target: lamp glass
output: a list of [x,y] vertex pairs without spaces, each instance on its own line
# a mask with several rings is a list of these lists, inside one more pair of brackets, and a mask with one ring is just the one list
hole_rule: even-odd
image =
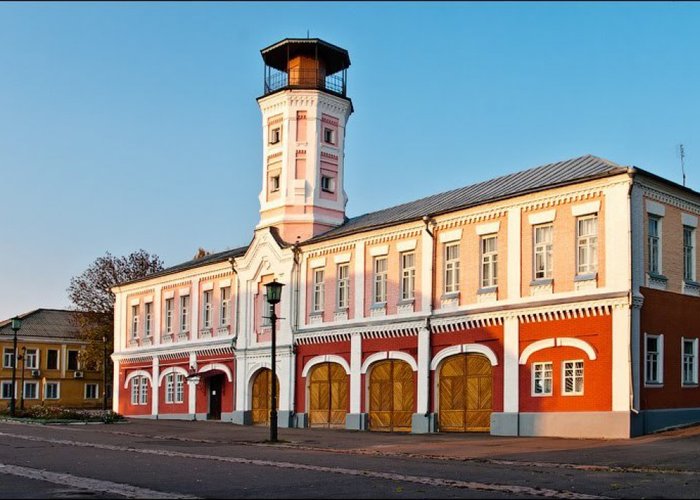
[[16,318],[12,318],[11,323],[11,329],[17,331],[15,330],[19,330],[21,327],[22,321],[19,317],[14,317]]
[[281,296],[281,291],[284,284],[280,283],[274,280],[266,285],[266,296],[267,302],[274,305],[280,302]]

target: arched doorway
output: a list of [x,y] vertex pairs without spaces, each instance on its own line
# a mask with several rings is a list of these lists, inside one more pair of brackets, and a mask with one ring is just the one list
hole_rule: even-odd
[[490,428],[490,418],[492,410],[492,369],[490,361],[484,356],[477,354],[459,354],[448,358],[441,364],[439,380],[439,427],[441,431],[450,432],[488,432]]
[[309,426],[314,427],[344,427],[349,404],[349,377],[345,370],[340,364],[331,362],[324,362],[313,367],[308,375],[309,385]]
[[410,431],[415,397],[414,374],[410,365],[403,361],[391,359],[378,362],[371,367],[369,385],[369,430],[386,431]]
[[[261,369],[255,376],[252,389],[252,402],[251,406],[252,412],[252,424],[269,424],[270,420],[270,415],[271,375],[271,369]],[[279,380],[277,380],[276,388],[277,404],[277,410],[279,407]]]

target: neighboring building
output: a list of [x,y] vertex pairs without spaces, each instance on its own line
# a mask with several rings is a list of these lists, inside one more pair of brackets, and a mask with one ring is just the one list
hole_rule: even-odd
[[114,410],[126,415],[156,418],[222,419],[241,424],[265,424],[269,418],[270,326],[265,321],[264,285],[274,279],[286,284],[278,310],[277,364],[281,426],[328,426],[387,431],[481,431],[499,435],[602,437],[630,437],[672,425],[700,421],[700,388],[698,384],[698,339],[700,331],[697,236],[700,194],[643,170],[591,156],[553,163],[350,219],[345,218],[344,161],[345,125],[353,108],[346,92],[347,51],[316,39],[287,39],[263,50],[266,90],[258,100],[263,118],[263,159],[260,221],[249,246],[205,256],[115,288]]
[[[87,343],[78,337],[78,330],[72,321],[73,311],[41,308],[18,316],[22,321],[21,329],[17,333],[17,354],[15,396],[17,409],[22,399],[25,408],[39,404],[69,408],[102,408],[103,374],[101,366],[92,369],[82,366],[78,355]],[[2,366],[0,372],[0,409],[9,407],[12,395],[13,332],[10,326],[10,320],[0,321],[0,349],[2,353]]]

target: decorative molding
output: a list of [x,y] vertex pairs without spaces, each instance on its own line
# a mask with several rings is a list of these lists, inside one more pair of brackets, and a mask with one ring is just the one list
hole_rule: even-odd
[[217,370],[221,371],[226,375],[229,382],[233,381],[232,373],[229,367],[224,364],[220,363],[209,363],[197,369],[197,374],[205,372]]
[[600,208],[600,200],[595,200],[587,203],[576,205],[571,206],[571,212],[574,217],[577,217],[591,214],[599,212]]
[[559,337],[557,338],[549,338],[537,341],[530,344],[523,350],[519,359],[519,364],[522,365],[526,364],[530,356],[536,352],[557,346],[566,347],[573,347],[584,351],[590,360],[597,360],[597,354],[591,344],[581,339],[570,337]]
[[663,192],[650,186],[640,183],[639,186],[640,187],[643,195],[647,197],[647,201],[650,199],[669,205],[673,206],[687,212],[700,215],[700,202],[693,202],[671,194],[667,192]]
[[351,326],[311,332],[297,333],[294,337],[294,343],[300,345],[304,345],[344,341],[349,341],[352,335],[359,335],[362,339],[394,338],[410,336],[417,336],[419,329],[424,327],[425,323],[422,319],[417,321],[406,321],[386,324]]
[[415,239],[411,239],[413,240],[408,240],[397,242],[396,247],[398,252],[405,252],[415,250],[415,249],[417,245],[417,240]]
[[131,380],[137,376],[141,376],[146,378],[152,387],[154,387],[153,379],[151,373],[145,370],[141,369],[137,369],[129,373],[125,378],[123,388],[127,389]]
[[666,216],[665,215],[665,206],[662,204],[649,199],[646,199],[646,212],[650,214],[662,217]]
[[472,353],[484,355],[488,359],[492,366],[498,365],[498,358],[494,351],[488,347],[482,344],[463,344],[445,348],[436,353],[433,358],[430,365],[430,370],[432,371],[436,370],[440,363],[445,359],[452,356],[464,353]]
[[684,213],[681,214],[682,223],[684,226],[688,226],[693,228],[697,228],[698,224],[698,217],[690,214]]
[[163,293],[163,298],[166,299],[170,299],[174,298],[174,290],[168,290]]
[[352,253],[348,252],[348,253],[339,254],[334,256],[334,263],[337,264],[346,263],[350,262]]
[[158,380],[158,387],[162,386],[162,382],[165,377],[173,373],[177,373],[181,374],[186,377],[189,375],[187,370],[179,366],[174,366],[163,369],[160,374]]
[[500,221],[495,221],[489,223],[477,225],[475,229],[478,236],[481,236],[491,234],[498,233],[500,226]]
[[361,367],[361,373],[366,374],[367,370],[372,364],[382,360],[391,359],[404,361],[409,364],[414,372],[418,372],[418,367],[415,358],[409,354],[401,351],[384,351],[382,352],[378,352],[371,355],[366,358]]
[[213,281],[209,281],[207,282],[202,284],[201,289],[203,291],[209,291],[213,290],[214,286],[214,285]]
[[316,258],[309,261],[309,268],[314,269],[327,266],[326,265],[326,260],[325,256],[320,258]]
[[549,210],[528,215],[528,221],[530,225],[537,225],[554,222],[556,215],[556,209]]
[[381,245],[383,246],[379,246],[371,247],[369,250],[369,255],[373,257],[382,256],[387,255],[389,251],[389,246],[387,245]]
[[305,364],[302,373],[302,377],[307,377],[310,370],[313,366],[323,363],[336,363],[343,367],[343,368],[348,376],[350,373],[350,367],[347,361],[343,358],[339,356],[335,355],[320,355],[312,358]]
[[439,233],[439,243],[447,243],[457,241],[461,239],[463,229],[459,228],[454,230]]

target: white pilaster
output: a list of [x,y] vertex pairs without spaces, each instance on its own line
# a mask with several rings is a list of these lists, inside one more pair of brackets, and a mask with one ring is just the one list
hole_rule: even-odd
[[630,234],[632,221],[628,203],[628,184],[617,184],[606,189],[605,198],[605,287],[616,289],[628,289],[632,270],[632,263],[629,244],[621,245],[615,244],[623,239],[623,235]]
[[644,260],[644,219],[645,215],[642,192],[638,186],[633,185],[630,195],[630,207],[629,207],[631,223],[631,255],[632,267],[631,298],[632,302],[630,335],[633,393],[634,401],[632,405],[634,409],[639,409],[641,376],[640,369],[640,331],[641,325],[640,312],[643,301],[643,297],[640,292],[640,288],[644,283],[645,279]]
[[199,297],[200,293],[199,288],[199,278],[193,278],[191,282],[190,300],[191,316],[190,320],[191,324],[190,331],[190,339],[194,340],[199,338],[199,321],[200,317],[199,302]]
[[355,267],[354,278],[355,282],[354,291],[355,295],[354,312],[354,318],[360,318],[364,317],[365,278],[365,244],[362,240],[355,244]]
[[521,265],[521,208],[512,208],[508,210],[507,227],[507,275],[508,279],[507,284],[507,295],[508,299],[512,299],[519,298],[521,294],[522,266]]
[[351,353],[350,366],[351,370],[350,377],[350,414],[359,414],[361,411],[361,375],[362,353],[362,340],[360,334],[353,334],[351,337]]
[[434,260],[433,249],[434,249],[433,238],[424,230],[421,237],[421,252],[422,256],[421,263],[421,288],[420,292],[421,296],[422,311],[426,313],[431,313],[432,297],[431,297],[433,282],[433,264]]
[[417,375],[418,379],[417,388],[417,414],[427,414],[429,407],[429,380],[431,356],[430,349],[430,330],[424,327],[419,330],[418,335],[418,347],[417,360],[418,368]]
[[152,396],[151,400],[152,406],[151,414],[154,416],[158,415],[159,397],[159,360],[157,356],[153,356],[152,363],[152,379],[153,383],[152,390]]
[[515,413],[519,411],[519,325],[517,317],[506,317],[504,320],[504,348],[503,363],[504,377],[503,381],[504,413]]
[[629,307],[614,307],[612,315],[612,411],[629,411],[630,407],[631,382],[630,349],[631,344],[630,342],[631,316]]
[[153,302],[154,313],[153,314],[153,345],[159,345],[161,341],[162,326],[161,322],[162,312],[162,286],[156,286],[155,288]]
[[119,377],[120,369],[120,362],[117,360],[113,360],[112,388],[112,410],[117,413],[119,409],[119,399],[120,389],[122,382]]
[[299,324],[303,326],[307,324],[306,304],[307,290],[307,283],[308,263],[309,259],[305,256],[302,260],[301,264],[300,279],[299,307],[299,311],[300,319]]
[[[189,383],[188,392],[188,412],[193,415],[196,413],[196,398],[197,384]],[[191,352],[189,356],[189,366],[197,369],[196,354],[197,353]]]

